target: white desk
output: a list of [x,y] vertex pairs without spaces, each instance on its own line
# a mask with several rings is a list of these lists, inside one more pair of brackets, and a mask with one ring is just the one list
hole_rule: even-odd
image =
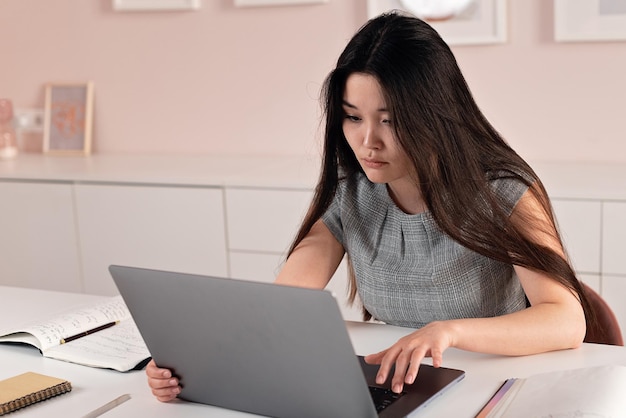
[[[148,388],[144,371],[123,373],[86,367],[42,357],[38,350],[25,346],[0,344],[0,380],[28,371],[38,372],[69,380],[73,386],[72,392],[20,410],[10,416],[17,418],[70,415],[81,416],[125,393],[130,394],[132,398],[107,413],[106,417],[148,416],[153,417],[236,417],[250,415],[209,406],[179,401],[166,404],[155,401]],[[522,357],[508,357],[471,353],[449,348],[444,354],[444,366],[466,370],[466,378],[420,413],[419,417],[472,417],[488,400],[507,377],[523,377],[542,372],[607,364],[617,364],[626,365],[626,348],[591,344],[585,344],[579,349]],[[103,297],[0,286],[0,328],[57,312],[73,306],[96,301]],[[357,354],[366,354],[383,349],[412,330],[393,326],[347,322],[348,328]]]

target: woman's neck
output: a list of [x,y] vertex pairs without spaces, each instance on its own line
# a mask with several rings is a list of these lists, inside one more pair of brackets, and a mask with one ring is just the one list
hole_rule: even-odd
[[428,209],[427,208],[419,189],[414,183],[409,183],[404,182],[400,183],[387,183],[387,190],[390,197],[399,209],[408,214],[416,214],[424,212]]

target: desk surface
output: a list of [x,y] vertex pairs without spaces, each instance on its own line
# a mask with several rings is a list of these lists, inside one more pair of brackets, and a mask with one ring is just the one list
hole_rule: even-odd
[[[44,413],[48,416],[66,415],[70,410],[72,415],[81,416],[126,393],[131,394],[131,399],[107,413],[107,417],[149,416],[154,417],[237,417],[250,415],[209,406],[179,401],[166,404],[160,403],[153,398],[147,386],[144,371],[122,373],[114,371],[91,368],[42,357],[38,350],[25,346],[0,344],[0,380],[28,371],[32,371],[70,380],[73,386],[72,392],[23,409],[11,415],[17,418],[36,417]],[[626,348],[591,344],[585,344],[578,349],[521,357],[509,357],[472,353],[454,349],[447,350],[444,354],[444,366],[466,370],[466,378],[419,413],[419,417],[473,417],[507,377],[524,377],[543,372],[609,364],[626,365]],[[75,294],[0,286],[0,328],[48,315],[76,306],[101,300],[101,296]],[[357,354],[367,354],[383,349],[412,330],[386,325],[348,322],[347,326]]]

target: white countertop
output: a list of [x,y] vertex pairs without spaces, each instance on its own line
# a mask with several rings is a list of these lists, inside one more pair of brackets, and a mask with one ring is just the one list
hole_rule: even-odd
[[[50,416],[80,416],[126,393],[132,398],[107,413],[107,417],[149,416],[154,417],[242,417],[251,415],[210,406],[181,401],[164,404],[155,400],[147,385],[144,371],[133,371],[125,373],[82,366],[44,357],[33,347],[10,344],[0,344],[0,380],[28,371],[32,371],[70,380],[73,387],[72,392],[31,406],[11,414],[11,418]],[[444,366],[461,369],[467,372],[464,379],[430,404],[417,415],[422,418],[441,417],[473,417],[508,377],[525,377],[544,372],[610,364],[626,365],[626,348],[596,344],[584,344],[581,348],[520,357],[513,357],[474,353],[451,348],[444,353]],[[14,326],[32,319],[45,317],[71,307],[96,302],[103,297],[97,296],[12,287],[0,286],[3,302],[0,306],[0,328]],[[398,339],[412,331],[411,329],[371,323],[346,322],[356,354],[369,354],[386,348]]]
[[83,182],[136,183],[167,185],[180,185],[216,187],[266,187],[312,189],[315,185],[320,164],[315,158],[303,156],[297,157],[215,156],[207,155],[109,155],[99,154],[85,157],[53,156],[34,154],[23,154],[12,160],[0,161],[0,179]]
[[[86,157],[49,156],[38,154],[21,154],[14,160],[0,160],[0,179],[35,181],[129,183],[168,185],[180,185],[214,187],[243,187],[313,189],[317,181],[320,165],[319,157],[309,156],[236,156],[204,155],[118,155],[96,154]],[[626,200],[626,163],[570,162],[531,162],[552,197],[568,199]]]

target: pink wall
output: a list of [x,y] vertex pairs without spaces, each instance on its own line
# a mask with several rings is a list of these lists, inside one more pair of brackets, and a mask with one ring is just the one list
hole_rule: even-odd
[[[119,153],[193,153],[294,155],[318,152],[319,86],[351,34],[366,20],[365,0],[330,0],[328,4],[258,8],[235,8],[232,0],[204,0],[200,12],[114,13],[109,0],[1,0],[0,9],[0,96],[11,98],[17,108],[43,107],[43,85],[47,82],[94,81],[96,89],[94,138],[96,152]],[[509,1],[509,42],[503,45],[454,47],[455,53],[481,107],[494,124],[525,157],[535,160],[577,160],[626,161],[626,137],[623,121],[626,110],[626,42],[561,44],[552,41],[552,2],[545,0]]]

